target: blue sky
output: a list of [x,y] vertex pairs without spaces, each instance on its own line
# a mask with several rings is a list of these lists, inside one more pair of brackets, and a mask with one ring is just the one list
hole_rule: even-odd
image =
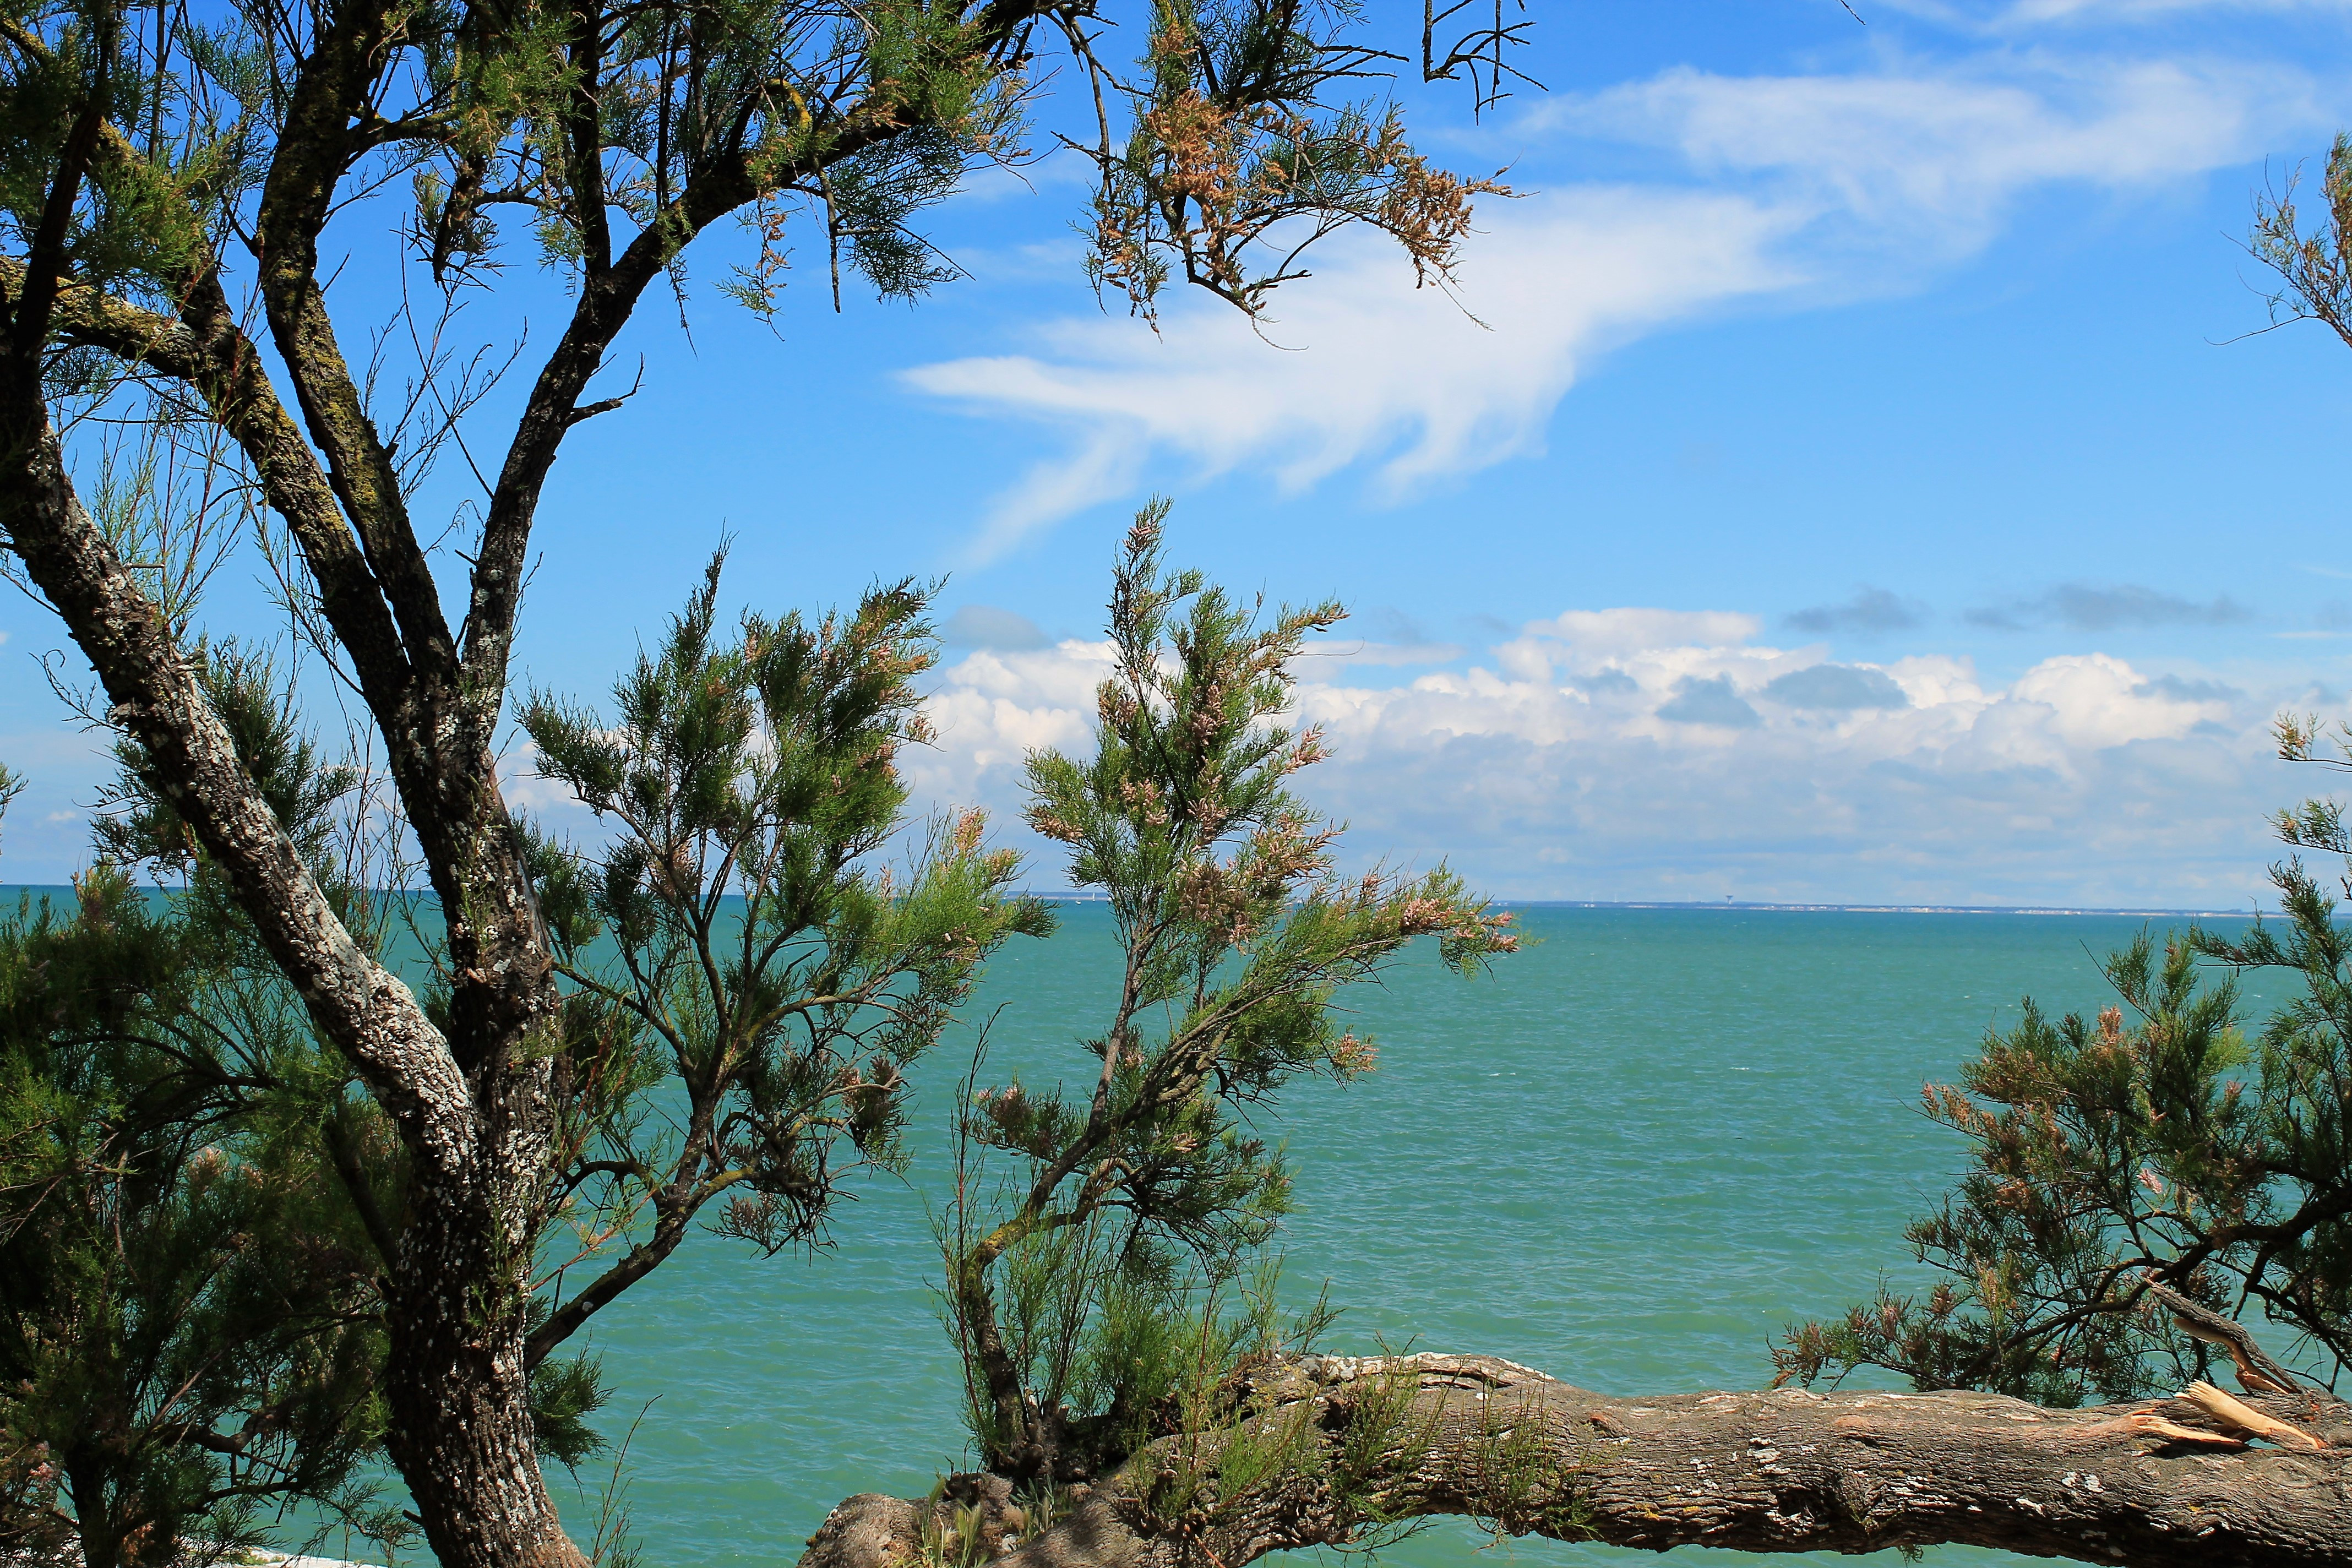
[[[1097,308],[1077,268],[1082,172],[1059,160],[977,176],[933,230],[968,276],[917,308],[827,299],[820,254],[805,251],[773,331],[718,295],[728,238],[694,258],[687,315],[650,306],[624,346],[644,392],[573,437],[543,503],[521,664],[540,684],[594,692],[680,597],[721,533],[736,536],[730,591],[770,608],[841,600],[875,577],[947,573],[940,746],[914,763],[923,799],[1013,807],[1024,747],[1082,742],[1110,551],[1129,512],[1154,490],[1174,497],[1173,552],[1274,597],[1339,595],[1360,615],[1307,669],[1302,708],[1330,729],[1338,759],[1307,777],[1364,855],[1454,862],[1496,893],[1523,898],[1748,898],[2242,907],[2263,890],[2263,812],[2324,783],[2271,760],[2267,724],[2278,709],[2352,710],[2352,533],[2346,512],[2352,351],[2311,324],[2264,334],[2263,276],[2242,248],[2253,202],[2352,124],[2352,3],[2320,0],[1856,0],[1859,23],[1833,0],[1536,0],[1535,92],[1474,123],[1453,96],[1411,93],[1424,146],[1469,172],[1507,167],[1520,199],[1486,205],[1453,301],[1372,243],[1339,245],[1279,298],[1265,341],[1209,299],[1174,300],[1159,336]],[[31,661],[65,640],[47,614],[19,599],[0,609],[0,747],[36,784],[7,825],[9,879],[53,881],[80,861],[98,767]],[[508,291],[465,319],[487,343],[550,341],[561,289],[520,259]],[[395,284],[370,248],[383,216],[361,207],[341,232],[356,254],[335,302],[356,321]],[[215,626],[261,625],[251,563],[233,563],[212,597]],[[510,787],[538,810],[571,816],[516,753]],[[493,451],[511,407],[494,395],[476,419]],[[462,503],[460,477],[445,465],[424,510]],[[1383,25],[1411,22],[1398,0],[1370,0]]]

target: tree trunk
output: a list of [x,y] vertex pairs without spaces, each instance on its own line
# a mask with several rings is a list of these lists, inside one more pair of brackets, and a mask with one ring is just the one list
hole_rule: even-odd
[[1497,1531],[1659,1550],[1694,1543],[1757,1552],[1864,1552],[1956,1543],[2147,1568],[2340,1564],[2352,1560],[2352,1407],[2320,1394],[2246,1398],[2260,1414],[2311,1435],[2320,1447],[2252,1447],[2247,1432],[2185,1398],[2064,1412],[1973,1392],[1816,1394],[1799,1389],[1623,1398],[1594,1394],[1496,1358],[1422,1354],[1382,1358],[1310,1357],[1256,1373],[1243,1422],[1216,1434],[1161,1437],[1090,1494],[1073,1494],[1070,1517],[1037,1532],[995,1478],[960,1478],[938,1505],[864,1494],[837,1506],[810,1543],[800,1568],[903,1568],[960,1527],[974,1540],[950,1547],[1004,1568],[1237,1568],[1270,1552],[1354,1542],[1400,1521],[1465,1515]]
[[114,1500],[106,1485],[103,1464],[77,1463],[69,1458],[66,1464],[67,1491],[72,1502],[75,1517],[75,1538],[82,1568],[120,1568],[123,1535],[114,1513]]
[[527,1283],[512,1247],[501,1245],[497,1210],[475,1191],[420,1173],[411,1186],[411,1217],[391,1279],[386,1321],[389,1363],[399,1373],[385,1380],[391,1422],[386,1446],[412,1496],[427,1541],[442,1568],[586,1568],[587,1561],[563,1532],[536,1457],[525,1354]]

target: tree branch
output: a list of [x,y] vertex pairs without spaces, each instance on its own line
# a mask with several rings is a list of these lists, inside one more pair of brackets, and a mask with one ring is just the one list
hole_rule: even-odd
[[[257,350],[238,325],[215,272],[208,269],[188,286],[177,321],[76,283],[58,290],[50,328],[68,342],[93,346],[192,387],[252,464],[268,505],[285,521],[319,586],[322,609],[349,655],[372,709],[387,719],[383,731],[394,750],[415,755],[412,672],[396,627],[366,562],[352,539],[325,474],[279,400]],[[0,258],[0,297],[15,298],[23,286],[22,264]]]
[[[259,206],[257,226],[261,292],[271,333],[291,379],[311,437],[327,459],[329,477],[401,628],[407,653],[436,700],[454,695],[457,658],[431,574],[411,525],[392,459],[368,419],[317,281],[318,237],[331,213],[338,183],[368,142],[348,127],[370,110],[369,87],[385,47],[389,20],[385,5],[375,0],[338,9],[294,86]],[[411,813],[423,831],[438,802],[411,801]],[[400,716],[379,714],[389,735]]]
[[91,663],[114,705],[111,718],[145,747],[171,799],[224,868],[270,952],[299,991],[313,1019],[362,1071],[421,1157],[446,1170],[463,1170],[473,1159],[471,1100],[450,1051],[405,984],[373,961],[351,936],[238,758],[235,743],[155,606],[116,555],[75,495],[37,383],[0,387],[0,449],[11,454],[0,488],[7,541]]
[[[845,1500],[813,1538],[800,1568],[903,1568],[954,1521],[955,1494],[1002,1495],[977,1542],[1000,1568],[1238,1568],[1271,1552],[1346,1543],[1385,1523],[1441,1515],[1467,1516],[1498,1531],[1655,1550],[1693,1543],[1756,1552],[1867,1552],[1951,1542],[2142,1568],[2320,1567],[2352,1556],[2352,1408],[2333,1401],[2263,1399],[2338,1445],[2315,1453],[2252,1448],[2186,1399],[2062,1412],[1973,1392],[1816,1394],[1800,1389],[1621,1398],[1591,1393],[1496,1358],[1428,1354],[1378,1358],[1309,1357],[1261,1371],[1249,1393],[1255,1413],[1235,1429],[1159,1439],[1089,1495],[1068,1520],[1026,1541],[1004,1484],[992,1477],[950,1481],[945,1526],[929,1505],[868,1494]],[[1225,1454],[1247,1454],[1258,1478],[1220,1491]],[[1281,1458],[1266,1474],[1268,1444]]]

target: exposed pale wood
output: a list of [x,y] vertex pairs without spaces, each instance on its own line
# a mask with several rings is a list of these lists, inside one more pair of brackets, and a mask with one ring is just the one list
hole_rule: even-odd
[[2325,1449],[2328,1444],[2296,1426],[2272,1418],[2211,1384],[2200,1381],[2191,1383],[2180,1397],[2195,1405],[2226,1426],[2249,1433],[2288,1447],[2307,1449]]

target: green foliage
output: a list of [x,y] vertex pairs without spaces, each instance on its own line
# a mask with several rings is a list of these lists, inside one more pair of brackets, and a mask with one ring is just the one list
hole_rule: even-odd
[[1512,194],[1496,180],[1465,180],[1433,167],[1412,147],[1396,106],[1331,99],[1334,89],[1369,74],[1379,54],[1352,41],[1361,17],[1355,7],[1243,0],[1153,0],[1148,52],[1128,90],[1136,107],[1123,142],[1104,120],[1091,153],[1101,174],[1089,226],[1088,274],[1097,291],[1117,289],[1138,314],[1156,321],[1158,296],[1172,277],[1206,289],[1253,316],[1261,316],[1275,289],[1307,274],[1300,260],[1315,241],[1352,224],[1378,229],[1405,251],[1420,283],[1448,284],[1475,195]]
[[[398,1198],[397,1157],[383,1123],[311,1035],[305,1016],[131,750],[100,845],[183,879],[179,895],[147,894],[110,860],[79,879],[71,909],[25,900],[0,926],[0,1542],[33,1551],[71,1538],[89,1564],[169,1561],[188,1535],[228,1544],[256,1539],[273,1506],[305,1499],[364,1532],[390,1539],[405,1529],[353,1475],[382,1434],[377,1279],[383,1259],[362,1211]],[[320,846],[352,782],[294,730],[265,661],[226,649],[204,668],[254,773],[291,832]]]
[[2282,286],[2269,300],[2273,321],[2318,320],[2352,345],[2352,138],[2339,132],[2332,146],[2321,178],[2322,224],[2315,231],[2305,233],[2297,198],[2298,178],[2290,178],[2283,192],[2263,195],[2257,202],[2255,226],[2247,246],[2252,256],[2276,272]]
[[[1783,1377],[1810,1381],[1867,1365],[1899,1373],[1921,1388],[1979,1387],[2061,1406],[2147,1396],[2210,1375],[2217,1352],[2148,1293],[2151,1279],[2227,1318],[2252,1311],[2292,1331],[2331,1385],[2352,1358],[2352,1157],[2346,1108],[2352,1105],[2352,947],[2334,905],[2297,859],[2273,868],[2284,913],[2235,939],[2199,929],[2168,942],[2160,963],[2147,934],[2105,963],[2122,1006],[2053,1021],[2029,1000],[2015,1029],[1991,1035],[1955,1087],[1929,1086],[1926,1111],[1968,1139],[1971,1167],[1940,1208],[1908,1229],[1916,1256],[1947,1278],[1922,1300],[1885,1290],[1836,1322],[1799,1325],[1774,1353]],[[2292,976],[2296,990],[2250,1042],[2240,1026],[2235,981],[2200,983],[2200,961],[2234,971],[2266,967]],[[2276,820],[2289,843],[2340,854],[2352,849],[2333,803],[2313,801]],[[2311,758],[2311,728],[2284,726],[2285,754]]]
[[1417,1468],[1432,1443],[1440,1411],[1415,1414],[1421,1378],[1412,1369],[1402,1366],[1364,1379],[1353,1394],[1339,1441],[1328,1460],[1330,1486],[1360,1527],[1370,1527],[1362,1543],[1370,1549],[1413,1529],[1413,1521],[1395,1508],[1379,1484],[1381,1479],[1408,1475]]
[[[42,254],[74,280],[152,299],[210,249],[234,205],[256,187],[262,174],[258,127],[232,99],[225,104],[203,69],[211,63],[234,75],[244,61],[216,45],[215,35],[181,24],[191,50],[160,66],[152,53],[153,28],[107,0],[14,0],[0,8],[0,37],[11,60],[0,78],[0,227],[19,255]],[[63,225],[46,228],[59,169],[75,163],[95,174],[79,200],[58,212]]]
[[[1044,905],[1009,893],[1017,858],[985,847],[976,813],[936,824],[910,867],[887,864],[883,854],[905,826],[898,749],[929,738],[913,682],[932,660],[923,591],[906,583],[875,590],[851,616],[744,617],[730,640],[718,635],[720,556],[663,642],[615,686],[615,721],[541,694],[522,712],[544,775],[569,785],[613,832],[593,852],[532,837],[530,855],[543,917],[570,994],[565,1019],[562,1187],[581,1263],[625,1240],[626,1253],[556,1311],[532,1340],[542,1353],[673,1247],[705,1205],[725,1199],[713,1227],[771,1252],[819,1237],[841,1175],[838,1159],[897,1169],[908,1064],[929,1047],[968,997],[983,959],[1007,938],[1051,929]],[[656,1112],[656,1095],[684,1102]]]
[[[1288,1209],[1289,1181],[1281,1152],[1251,1131],[1245,1114],[1305,1073],[1347,1079],[1371,1067],[1375,1047],[1333,1018],[1338,992],[1377,974],[1418,936],[1436,936],[1444,962],[1467,975],[1516,945],[1507,916],[1491,913],[1442,867],[1420,876],[1339,877],[1330,850],[1338,834],[1289,791],[1288,778],[1324,755],[1319,732],[1284,726],[1303,639],[1340,618],[1331,603],[1265,614],[1160,560],[1161,502],[1139,513],[1117,569],[1109,617],[1116,668],[1099,689],[1097,751],[1087,760],[1043,752],[1029,759],[1030,825],[1070,848],[1072,881],[1105,890],[1126,961],[1106,1030],[1085,1044],[1098,1064],[1089,1090],[966,1088],[957,1192],[944,1227],[953,1324],[967,1362],[975,1432],[992,1466],[1019,1477],[1093,1474],[1174,1415],[1165,1394],[1171,1355],[1224,1374],[1245,1342],[1271,1349],[1270,1331],[1234,1337],[1213,1307]],[[1016,1163],[999,1191],[978,1166],[992,1155]]]
[[[357,769],[327,762],[315,738],[300,730],[289,683],[268,651],[247,648],[232,639],[195,647],[193,659],[208,701],[230,735],[239,761],[306,862],[320,868],[341,913],[367,928],[354,905],[364,894],[355,880],[346,816],[339,809],[361,786]],[[113,865],[144,866],[201,889],[208,908],[224,925],[237,923],[212,862],[201,853],[164,781],[136,741],[124,737],[116,743],[119,778],[102,791],[93,829],[98,853]]]
[[[1132,67],[1105,58],[1086,8],[939,5],[924,0],[726,0],[580,10],[529,0],[488,10],[430,3],[367,16],[240,5],[209,17],[166,8],[159,24],[101,0],[11,0],[0,37],[12,66],[0,85],[0,229],[65,278],[168,310],[238,226],[249,229],[272,164],[411,184],[415,203],[403,238],[445,286],[488,282],[500,259],[499,207],[519,209],[542,260],[575,276],[600,273],[638,236],[677,279],[685,246],[717,216],[738,214],[756,236],[755,256],[720,288],[762,315],[776,310],[793,230],[805,221],[829,255],[836,307],[844,261],[885,298],[916,298],[956,273],[914,226],[980,163],[1020,163],[1037,52],[1059,42],[1096,103],[1099,135],[1079,148],[1100,166],[1089,274],[1149,314],[1171,270],[1256,314],[1317,238],[1358,223],[1390,234],[1425,279],[1449,278],[1473,195],[1502,186],[1445,175],[1412,151],[1393,106],[1336,98],[1399,57],[1367,40],[1358,7],[1281,0],[1156,0],[1129,17],[1150,46]],[[373,37],[361,125],[345,146],[287,144],[292,87],[355,27]],[[1490,78],[1523,29],[1515,26],[1452,45],[1422,38],[1433,80],[1487,55]],[[112,376],[108,363],[64,353],[56,364],[61,388]],[[43,240],[45,216],[61,189],[68,196],[64,230]]]
[[1485,1511],[1476,1520],[1496,1541],[1534,1532],[1566,1541],[1591,1533],[1590,1510],[1567,1479],[1600,1468],[1588,1458],[1563,1467],[1552,1448],[1552,1435],[1539,1397],[1524,1387],[1515,1394],[1496,1391],[1477,1402],[1481,1430],[1474,1452],[1476,1479],[1465,1489]]
[[527,207],[544,258],[569,269],[600,268],[611,253],[603,205],[616,209],[662,246],[668,261],[709,218],[707,193],[726,186],[759,238],[758,258],[723,288],[755,310],[772,311],[792,216],[814,207],[837,265],[842,254],[885,296],[915,297],[948,276],[907,226],[916,216],[952,192],[973,160],[1016,155],[1024,81],[1015,62],[957,7],[897,0],[851,8],[818,0],[706,0],[657,10],[623,8],[586,23],[562,7],[515,6],[492,28],[450,20],[423,41],[432,80],[454,131],[417,168],[417,231],[438,275],[465,278],[495,253],[494,205]]
[[569,1356],[550,1356],[531,1368],[530,1386],[531,1416],[538,1452],[576,1472],[582,1463],[607,1450],[610,1445],[587,1419],[609,1402],[610,1391],[603,1377],[601,1358],[585,1352]]
[[[589,1451],[593,1369],[550,1352],[664,1258],[698,1214],[766,1250],[820,1239],[843,1161],[896,1164],[905,1063],[937,1037],[997,942],[1048,925],[970,816],[946,820],[897,879],[877,867],[905,804],[891,752],[922,737],[909,683],[923,665],[920,591],[882,590],[844,622],[747,622],[734,645],[715,646],[709,593],[625,688],[616,728],[541,698],[524,715],[549,768],[600,812],[614,838],[588,853],[500,820],[494,754],[535,510],[564,433],[624,402],[588,388],[649,288],[667,279],[684,305],[687,246],[725,217],[750,221],[757,251],[730,291],[767,311],[801,225],[882,295],[913,298],[951,272],[915,226],[978,161],[1016,162],[1039,55],[1059,48],[1094,91],[1106,186],[1146,217],[1130,237],[1251,311],[1295,266],[1244,257],[1273,224],[1303,219],[1303,239],[1371,222],[1441,278],[1461,227],[1463,188],[1423,168],[1390,113],[1321,101],[1369,61],[1352,5],[1255,0],[1199,11],[1132,7],[1156,37],[1197,25],[1206,80],[1160,92],[1175,57],[1160,42],[1140,71],[1103,64],[1091,5],[990,0],[682,0],[664,5],[406,3],[126,7],[103,0],[0,0],[0,349],[21,458],[84,468],[106,423],[141,424],[203,473],[192,497],[141,454],[96,491],[100,549],[72,507],[16,509],[17,560],[72,623],[117,701],[89,713],[171,746],[216,718],[362,953],[382,953],[387,916],[406,913],[440,968],[425,1004],[481,1117],[362,1045],[374,1024],[306,971],[318,1017],[371,1072],[363,1099],[278,971],[307,951],[273,867],[213,861],[172,789],[218,789],[207,807],[250,805],[238,784],[167,778],[132,744],[100,850],[169,881],[178,990],[121,1016],[180,1066],[236,1058],[212,1144],[163,1135],[147,1185],[110,1196],[173,1234],[188,1162],[216,1147],[235,1172],[285,1170],[307,1239],[373,1260],[323,1279],[341,1327],[365,1340],[376,1268],[397,1258],[402,1329],[446,1348],[435,1269],[466,1247],[402,1248],[408,1155],[386,1135],[386,1107],[414,1148],[461,1128],[455,1148],[505,1127],[532,1171],[494,1158],[447,1162],[455,1227],[505,1259],[548,1262],[548,1307],[525,1345],[541,1446],[561,1458]],[[1280,934],[1228,933],[1234,962],[1159,917],[1105,1059],[1126,1121],[1093,1146],[1151,1152],[1100,1201],[1143,1205],[1141,1247],[1217,1254],[1261,1240],[1284,1200],[1279,1160],[1197,1092],[1262,1097],[1293,1070],[1355,1071],[1368,1048],[1320,1023],[1318,984],[1344,983],[1381,940],[1381,894],[1325,890],[1276,919],[1284,868],[1198,861],[1183,897]],[[445,553],[408,510],[502,368],[458,339],[462,289],[496,285],[518,221],[576,300],[535,379],[488,501]],[[214,507],[255,529],[295,634],[366,706],[394,803],[362,799],[299,733],[279,675],[199,615]],[[352,250],[430,271],[437,300],[404,289],[375,322],[337,321],[320,262]],[[185,714],[170,669],[109,639],[108,613],[150,614],[201,676],[211,715]],[[392,844],[422,855],[449,926],[371,896],[368,851]],[[1169,1041],[1160,1079],[1126,1015],[1173,1001],[1191,965],[1197,1005],[1231,1014]],[[1142,122],[1172,106],[1178,153],[1115,170],[1110,114]],[[1205,92],[1211,155],[1249,169],[1244,201],[1203,204],[1190,97]],[[413,1475],[437,1542],[496,1538],[517,1521],[470,1519]],[[473,1293],[495,1335],[521,1330],[520,1268]],[[402,1463],[448,1434],[431,1400],[411,1399]],[[345,231],[387,212],[376,193],[406,186],[415,198],[373,247]],[[68,1163],[93,1194],[130,1165]],[[433,574],[451,558],[469,563],[465,591]],[[326,1484],[289,1461],[283,1490]],[[89,1138],[129,1138],[101,1108]]]
[[1160,1435],[1169,1438],[1129,1460],[1121,1479],[1134,1489],[1152,1531],[1189,1541],[1305,1504],[1328,1515],[1328,1543],[1371,1555],[1417,1531],[1426,1521],[1420,1509],[1391,1489],[1423,1464],[1437,1436],[1444,1406],[1421,1404],[1421,1374],[1409,1364],[1367,1373],[1325,1400],[1260,1396],[1259,1374],[1271,1372],[1268,1391],[1284,1389],[1280,1362],[1299,1347],[1278,1344],[1222,1369],[1206,1363],[1189,1376]]

